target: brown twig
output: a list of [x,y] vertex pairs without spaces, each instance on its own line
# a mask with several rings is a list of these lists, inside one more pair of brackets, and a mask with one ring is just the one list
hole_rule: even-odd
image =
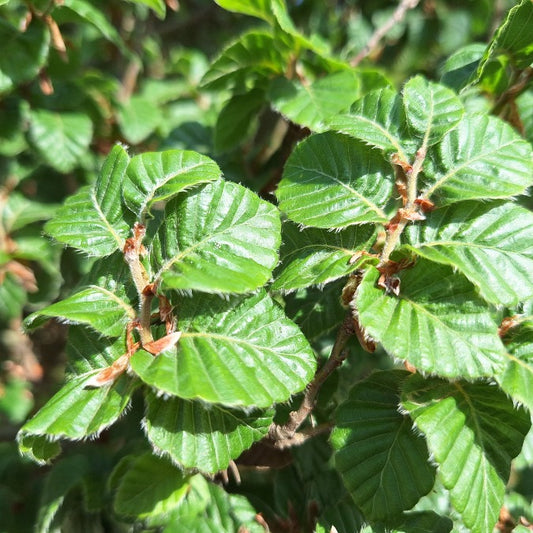
[[350,61],[351,66],[355,67],[365,58],[373,52],[378,47],[379,43],[382,39],[395,25],[400,23],[404,18],[408,10],[413,9],[418,5],[419,0],[401,0],[393,14],[382,27],[377,28],[369,40],[367,44],[357,55],[357,56]]
[[270,427],[268,437],[275,442],[277,447],[282,448],[303,442],[306,437],[302,438],[295,436],[297,430],[312,411],[316,402],[316,398],[321,387],[326,380],[338,366],[340,366],[346,357],[345,347],[350,337],[354,335],[353,319],[350,310],[346,316],[338,332],[337,337],[329,357],[325,364],[317,371],[313,379],[308,385],[305,390],[304,397],[300,406],[297,411],[292,411],[289,416],[289,421],[283,425],[274,424]]

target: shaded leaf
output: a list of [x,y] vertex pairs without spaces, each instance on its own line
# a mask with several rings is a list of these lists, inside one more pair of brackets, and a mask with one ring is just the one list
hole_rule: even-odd
[[515,409],[511,400],[495,386],[484,383],[449,382],[434,378],[428,380],[415,373],[403,385],[402,405],[412,418],[418,430],[424,434],[430,451],[438,469],[438,475],[450,493],[452,504],[461,515],[464,522],[474,533],[491,531],[497,520],[510,470],[511,461],[520,451],[525,436],[531,425],[529,414],[523,409]]
[[356,138],[387,153],[397,153],[401,160],[408,161],[408,141],[407,124],[402,99],[395,91],[389,88],[372,91],[354,103],[349,114],[342,114],[329,119],[327,123],[330,129],[344,133]]
[[67,112],[58,113],[42,109],[31,111],[29,134],[30,139],[45,162],[57,170],[64,173],[72,171],[80,162],[87,150],[92,139],[93,131],[93,126],[89,117],[83,113]]
[[533,212],[510,202],[497,202],[485,203],[466,201],[436,210],[428,214],[424,223],[408,226],[406,233],[411,249],[416,253],[430,260],[450,265],[460,271],[479,288],[482,297],[495,304],[515,305],[520,301],[533,297],[533,285],[530,280],[533,270],[533,238],[531,231],[533,224]]
[[120,127],[125,139],[132,144],[138,144],[145,140],[152,134],[163,119],[163,114],[158,104],[151,99],[137,95],[133,95],[130,99],[121,106],[117,116]]
[[274,290],[289,290],[327,283],[344,276],[355,270],[360,266],[359,261],[351,260],[356,252],[368,249],[375,237],[375,228],[369,225],[351,226],[339,232],[330,232],[326,230],[315,228],[309,228],[301,230],[294,224],[288,222],[283,225],[281,255],[282,265],[272,286]]
[[280,209],[293,221],[304,225],[325,228],[341,228],[354,224],[387,221],[387,215],[384,209],[393,190],[392,169],[379,153],[361,142],[343,135],[328,132],[321,134],[313,135],[300,143],[292,153],[286,164],[281,181],[276,192]]
[[280,223],[278,211],[273,205],[262,200],[253,192],[237,184],[220,180],[193,191],[185,197],[179,197],[168,203],[165,212],[165,219],[154,240],[151,252],[156,280],[162,279],[164,286],[177,289],[192,289],[207,292],[247,292],[261,286],[269,279],[278,259],[277,251],[280,243]]
[[441,82],[454,90],[458,92],[466,86],[477,68],[485,50],[486,46],[480,43],[472,43],[463,47],[446,59],[441,70]]
[[45,25],[35,17],[23,33],[3,19],[0,19],[0,41],[1,45],[0,52],[0,93],[10,90],[17,85],[34,79],[47,60],[50,35]]
[[105,160],[98,178],[94,186],[84,187],[77,193],[66,200],[64,205],[57,210],[56,216],[45,225],[45,230],[57,240],[79,249],[90,255],[97,256],[106,256],[118,249],[122,250],[124,246],[124,240],[130,231],[130,226],[127,222],[128,218],[121,203],[122,185],[129,158],[123,147],[116,145]]
[[257,31],[252,31],[243,35],[235,42],[227,47],[213,63],[204,76],[202,83],[205,88],[217,90],[230,86],[242,85],[247,78],[271,77],[283,74],[286,67],[288,56],[288,51],[280,48],[279,44],[270,33]]
[[355,503],[363,512],[367,521],[392,520],[403,511],[411,509],[433,487],[435,476],[434,468],[429,464],[429,454],[424,439],[414,433],[410,418],[398,412],[401,384],[410,373],[403,371],[388,371],[376,373],[354,387],[346,401],[338,407],[335,416],[336,425],[331,435],[331,441],[335,451],[335,465]]
[[165,0],[128,0],[131,2],[145,5],[152,9],[160,19],[164,19],[166,14],[166,5]]
[[321,131],[325,129],[324,124],[327,119],[340,112],[346,111],[358,96],[359,80],[353,70],[346,70],[325,76],[309,84],[303,84],[283,77],[275,79],[270,85],[269,96],[273,107],[294,123],[307,127],[314,131]]
[[465,111],[460,100],[453,91],[441,85],[428,81],[421,76],[416,76],[408,81],[403,90],[403,102],[406,112],[406,117],[412,131],[417,136],[424,139],[424,145],[429,146],[439,141],[444,135],[458,124]]
[[47,464],[53,459],[61,453],[61,447],[58,441],[50,441],[46,435],[25,435],[18,438],[18,444],[20,453],[24,456],[41,465]]
[[189,488],[188,477],[170,463],[167,459],[154,456],[150,453],[133,457],[122,474],[117,484],[113,507],[118,514],[142,519],[155,515],[165,514],[177,507],[186,495]]
[[57,205],[52,204],[48,204],[32,201],[16,191],[11,191],[9,195],[7,202],[3,207],[1,215],[1,222],[4,230],[8,233],[13,232],[35,222],[49,219],[54,215]]
[[505,350],[498,336],[496,325],[493,321],[485,303],[477,296],[471,284],[464,278],[458,275],[449,267],[419,259],[415,267],[402,271],[398,276],[401,283],[399,296],[389,295],[375,285],[380,273],[373,267],[369,267],[356,293],[355,305],[360,321],[366,332],[378,341],[391,356],[408,362],[421,371],[451,378],[463,377],[469,379],[493,375],[500,371],[505,362]]
[[530,184],[533,170],[532,146],[520,137],[508,124],[495,117],[480,115],[466,115],[456,128],[447,134],[438,146],[435,156],[436,166],[433,172],[428,168],[424,180],[424,196],[429,197],[439,205],[443,205],[470,199],[497,198],[506,198],[523,193]]
[[215,295],[189,298],[181,300],[178,326],[182,334],[177,352],[164,352],[155,358],[144,351],[139,351],[132,357],[131,364],[133,369],[146,383],[167,393],[185,398],[194,398],[229,405],[268,407],[276,402],[286,401],[291,395],[303,389],[313,376],[316,366],[312,350],[296,325],[284,316],[282,311],[264,291],[249,297],[232,297],[226,301]]
[[170,150],[161,152],[148,152],[133,157],[129,163],[123,187],[123,194],[126,205],[137,215],[140,220],[144,220],[149,211],[151,205],[162,200],[168,200],[180,192],[185,190],[196,184],[215,180],[220,177],[221,172],[218,166],[214,161],[207,157],[192,151],[176,150]]
[[177,398],[164,399],[158,397],[153,393],[148,393],[146,398],[147,404],[146,416],[144,420],[144,427],[149,440],[156,449],[161,451],[180,466],[187,468],[194,468],[207,473],[215,473],[226,468],[232,459],[236,458],[256,441],[264,437],[267,433],[272,420],[272,415],[261,411],[245,412],[217,405]]

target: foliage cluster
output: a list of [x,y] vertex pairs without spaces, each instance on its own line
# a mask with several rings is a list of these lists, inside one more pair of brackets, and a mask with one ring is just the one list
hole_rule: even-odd
[[[80,531],[169,531],[458,532],[525,531],[532,526],[533,412],[533,214],[529,193],[533,175],[533,2],[521,0],[500,13],[491,2],[481,0],[458,6],[453,2],[297,2],[291,7],[283,0],[89,2],[84,0],[4,2],[0,2],[0,151],[2,170],[0,237],[0,323],[6,354],[0,407],[13,428],[33,413],[17,432],[17,446],[5,441],[0,450],[0,513],[5,531]],[[64,359],[66,379],[54,377],[43,332],[54,332],[50,317],[69,326]],[[21,322],[43,349],[41,363],[19,332]],[[43,370],[55,394],[32,385]],[[47,470],[40,482],[31,460]]]

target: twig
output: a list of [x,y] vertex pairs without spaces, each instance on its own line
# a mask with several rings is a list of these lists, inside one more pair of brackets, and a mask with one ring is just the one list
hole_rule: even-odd
[[420,0],[401,0],[399,4],[390,19],[388,19],[384,25],[376,29],[365,47],[361,50],[357,56],[350,61],[351,66],[355,67],[376,48],[381,40],[395,25],[400,23],[404,18],[408,10],[415,8],[418,4]]
[[[329,357],[325,364],[317,371],[313,379],[306,388],[302,402],[298,410],[290,413],[288,422],[283,425],[272,424],[269,430],[269,438],[276,442],[276,447],[281,448],[295,444],[294,439],[297,430],[312,411],[315,405],[317,395],[322,385],[333,371],[342,364],[346,357],[345,347],[349,339],[354,333],[353,319],[350,310],[347,314],[338,332],[337,337]],[[298,443],[306,439],[296,438]]]

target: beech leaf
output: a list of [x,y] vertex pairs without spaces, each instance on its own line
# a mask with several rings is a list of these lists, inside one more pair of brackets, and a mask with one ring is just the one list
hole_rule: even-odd
[[485,304],[476,294],[472,285],[464,278],[458,275],[449,267],[420,259],[413,268],[399,272],[400,288],[399,296],[390,295],[376,285],[380,273],[373,267],[369,267],[355,295],[354,307],[362,326],[368,334],[378,341],[391,356],[408,362],[421,371],[445,377],[474,379],[485,376],[491,376],[500,371],[505,363],[505,350],[497,333],[497,328]]
[[495,386],[485,383],[469,383],[462,381],[449,382],[435,378],[426,379],[415,373],[403,384],[402,405],[412,418],[418,430],[424,434],[443,485],[449,490],[453,506],[460,514],[466,526],[476,533],[484,533],[492,530],[498,518],[511,465],[511,461],[520,451],[525,437],[531,425],[530,417],[524,408],[515,408],[511,399]]
[[299,144],[292,153],[287,162],[276,195],[279,201],[280,210],[286,213],[291,220],[302,225],[333,229],[342,228],[355,224],[374,222],[384,222],[388,219],[385,207],[393,190],[392,168],[377,151],[357,140],[337,133],[329,132],[310,136]]
[[187,298],[181,301],[178,327],[182,334],[177,350],[165,352],[155,357],[141,350],[131,358],[132,369],[145,383],[166,393],[188,399],[198,399],[227,405],[267,407],[276,402],[286,401],[291,395],[302,390],[311,379],[316,367],[314,356],[309,344],[296,325],[290,321],[264,291],[248,297],[234,296],[225,301],[216,295]]

